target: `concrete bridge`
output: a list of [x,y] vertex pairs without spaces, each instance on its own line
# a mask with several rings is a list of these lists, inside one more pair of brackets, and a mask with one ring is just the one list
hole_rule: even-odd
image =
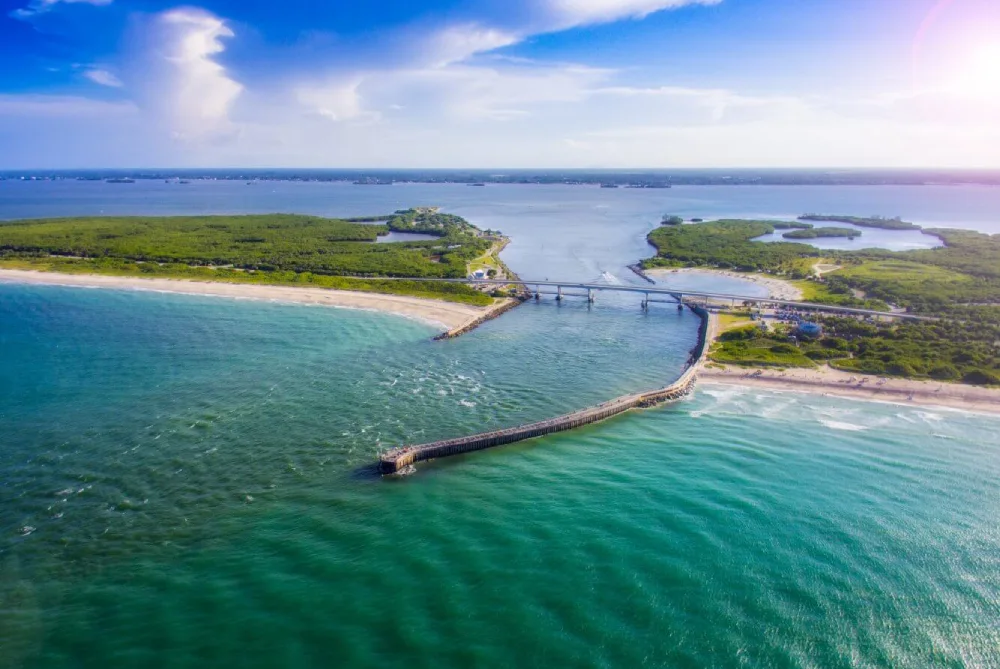
[[[726,293],[713,293],[673,289],[665,287],[625,285],[546,280],[466,279],[415,279],[420,281],[458,283],[483,286],[519,286],[539,300],[542,295],[554,295],[558,302],[570,297],[580,297],[594,303],[597,292],[605,291],[643,294],[642,308],[647,308],[649,304],[659,302],[682,303],[686,300],[707,303],[711,301],[747,302],[846,315],[867,316],[908,320],[933,321],[937,318],[897,312],[890,312],[823,304]],[[578,293],[566,292],[571,290],[586,291]]]

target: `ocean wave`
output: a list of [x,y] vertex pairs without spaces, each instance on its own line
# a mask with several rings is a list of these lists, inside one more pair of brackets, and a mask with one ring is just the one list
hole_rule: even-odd
[[864,431],[868,429],[868,427],[851,423],[827,419],[819,419],[819,422],[826,427],[830,429],[846,431]]

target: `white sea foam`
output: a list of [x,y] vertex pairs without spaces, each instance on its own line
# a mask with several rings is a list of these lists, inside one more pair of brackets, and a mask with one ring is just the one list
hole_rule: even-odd
[[864,431],[868,429],[867,427],[850,423],[826,419],[819,419],[819,422],[826,427],[837,430],[848,431]]
[[463,399],[459,401],[459,404],[466,407],[470,407],[471,408],[476,406],[476,402],[471,402]]

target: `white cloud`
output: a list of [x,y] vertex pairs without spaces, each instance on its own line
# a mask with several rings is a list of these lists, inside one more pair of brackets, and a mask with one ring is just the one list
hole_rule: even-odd
[[350,121],[362,118],[369,120],[377,120],[378,116],[377,112],[366,112],[362,107],[362,102],[358,90],[362,80],[357,78],[348,82],[336,82],[320,87],[301,87],[296,92],[297,100],[312,112],[331,121]]
[[580,66],[489,67],[478,65],[453,64],[443,67],[368,72],[346,83],[332,83],[302,86],[296,92],[297,99],[310,112],[335,121],[371,120],[382,117],[386,112],[406,110],[406,120],[411,123],[422,122],[433,124],[443,119],[470,121],[508,121],[526,117],[548,105],[584,101],[591,91],[611,76],[611,71]]
[[[995,164],[1000,151],[1000,130],[994,122],[1000,102],[962,100],[945,91],[882,95],[868,100],[847,91],[817,90],[811,95],[779,95],[711,86],[629,85],[630,72],[508,57],[494,52],[534,34],[639,16],[685,5],[711,5],[714,0],[539,0],[505,25],[469,21],[434,27],[414,26],[382,35],[372,48],[325,60],[325,70],[308,72],[303,63],[319,59],[297,59],[301,69],[245,88],[222,63],[225,46],[234,33],[223,19],[196,8],[177,9],[139,19],[133,50],[117,61],[78,67],[78,72],[102,86],[124,86],[135,103],[104,102],[69,96],[0,96],[0,145],[19,148],[0,157],[9,162],[14,155],[107,164],[486,167],[500,165],[550,167],[573,165],[622,167],[741,166],[891,166]],[[39,0],[38,8],[56,3]]]
[[431,65],[440,66],[462,61],[475,54],[490,51],[518,43],[522,39],[511,33],[474,24],[468,24],[448,27],[431,36],[424,48],[426,54],[430,56]]
[[0,115],[9,116],[56,118],[107,117],[133,115],[138,111],[132,102],[107,102],[75,96],[43,95],[0,95]]
[[10,13],[10,16],[17,19],[26,20],[48,11],[52,9],[57,5],[61,3],[72,4],[86,4],[98,6],[105,6],[111,4],[113,0],[32,0],[26,7],[15,10]]
[[783,118],[793,117],[808,107],[806,100],[791,96],[761,96],[747,95],[725,89],[699,88],[664,86],[652,88],[618,87],[601,88],[593,91],[594,96],[629,97],[639,97],[675,105],[679,102],[692,104],[708,112],[711,121],[721,121],[729,114],[736,112],[745,113],[749,110],[762,110],[772,118],[779,116]]
[[230,112],[243,89],[214,58],[225,50],[223,39],[235,36],[223,20],[203,10],[191,8],[170,10],[155,16],[142,41],[142,54],[136,59],[126,79],[130,86],[136,88],[143,107],[161,118],[176,138],[191,141],[214,139],[234,133],[236,129],[230,118]]
[[607,22],[632,18],[641,18],[659,11],[691,5],[711,5],[718,4],[723,0],[547,0],[546,4],[554,24],[553,29],[562,29],[582,25]]
[[103,86],[112,87],[122,87],[124,84],[116,75],[109,71],[104,69],[91,69],[84,72],[84,76],[93,82]]

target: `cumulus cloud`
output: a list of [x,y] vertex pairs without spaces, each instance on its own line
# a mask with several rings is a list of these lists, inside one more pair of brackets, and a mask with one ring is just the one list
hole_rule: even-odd
[[17,9],[11,12],[10,16],[17,19],[26,20],[30,19],[38,15],[46,13],[60,3],[73,4],[86,4],[98,6],[102,6],[111,4],[113,0],[32,0],[26,7]]
[[166,124],[176,138],[191,141],[214,139],[235,133],[236,129],[230,118],[230,113],[243,88],[215,58],[225,50],[224,39],[234,37],[234,33],[223,20],[206,11],[192,8],[173,9],[155,16],[141,39],[141,54],[136,58],[126,79],[131,88],[135,87],[142,106]]
[[91,69],[84,72],[85,77],[95,83],[103,86],[119,88],[125,84],[113,73],[105,69]]
[[[225,20],[204,10],[183,8],[137,18],[132,50],[119,59],[78,67],[78,73],[103,86],[121,87],[135,102],[103,102],[68,96],[0,96],[0,145],[23,149],[3,156],[69,156],[71,146],[81,163],[210,165],[487,167],[493,165],[638,167],[800,165],[866,163],[870,165],[985,164],[1000,156],[1000,131],[993,120],[1000,102],[970,104],[944,92],[882,96],[869,100],[842,92],[796,97],[712,86],[633,85],[631,72],[511,57],[500,50],[535,35],[579,26],[640,17],[681,6],[716,4],[716,0],[505,0],[505,15],[487,20],[483,12],[451,15],[450,21],[406,26],[343,45],[332,39],[289,67],[242,83],[224,64],[225,46],[236,36]],[[969,123],[945,125],[940,119],[957,119],[954,105],[964,105]],[[37,0],[33,7],[51,7],[57,0]]]

